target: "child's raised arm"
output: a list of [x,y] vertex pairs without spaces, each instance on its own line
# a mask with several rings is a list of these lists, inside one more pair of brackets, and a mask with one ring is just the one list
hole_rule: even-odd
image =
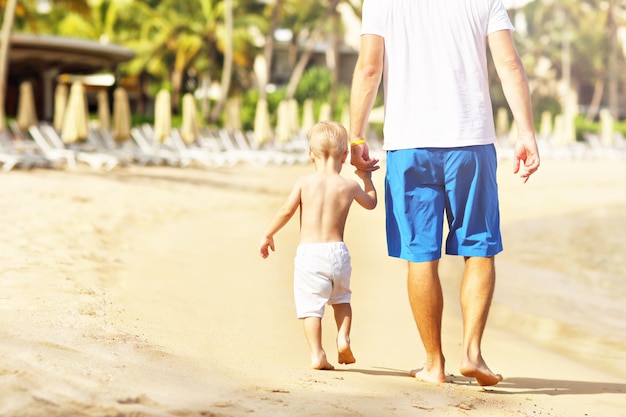
[[376,190],[372,181],[372,172],[368,171],[358,170],[358,168],[355,172],[358,177],[362,180],[364,185],[364,189],[359,188],[359,189],[355,195],[355,199],[360,205],[366,209],[371,210],[375,208],[377,204],[377,195]]
[[301,191],[300,180],[297,180],[286,200],[272,218],[264,233],[259,246],[259,252],[261,257],[266,258],[269,256],[269,249],[275,251],[273,236],[289,221],[300,205],[301,197]]

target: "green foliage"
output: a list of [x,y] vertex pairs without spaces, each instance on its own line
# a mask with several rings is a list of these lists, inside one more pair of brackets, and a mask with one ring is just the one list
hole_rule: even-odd
[[[307,99],[312,99],[314,104],[314,113],[317,118],[319,116],[320,108],[323,104],[329,102],[332,90],[332,76],[331,72],[328,68],[319,66],[314,66],[305,71],[296,88],[295,97],[300,105]],[[341,120],[342,111],[349,105],[349,98],[350,94],[349,87],[344,85],[339,85],[337,90],[336,107],[333,116],[334,120]]]
[[332,86],[332,76],[329,69],[324,67],[315,66],[305,71],[296,89],[295,97],[300,104],[306,99],[312,99],[315,101],[327,100]]
[[550,96],[541,96],[537,95],[532,97],[533,115],[535,122],[539,123],[542,114],[547,111],[554,117],[556,115],[561,113],[562,111],[561,105],[557,98]]
[[245,92],[242,97],[242,107],[241,111],[242,127],[245,130],[252,130],[254,126],[254,120],[256,109],[256,104],[259,98],[259,90],[251,90]]
[[[578,115],[575,119],[576,139],[578,141],[583,141],[586,133],[600,134],[600,121],[593,121],[589,120],[582,115]],[[619,121],[615,122],[613,127],[615,131],[620,133],[626,136],[626,121]]]
[[615,130],[618,132],[619,132],[626,137],[626,121],[622,121],[620,122],[616,122],[614,126]]
[[578,115],[574,120],[574,124],[576,132],[576,141],[583,141],[586,133],[598,133],[600,129],[598,122],[588,120],[582,115]]

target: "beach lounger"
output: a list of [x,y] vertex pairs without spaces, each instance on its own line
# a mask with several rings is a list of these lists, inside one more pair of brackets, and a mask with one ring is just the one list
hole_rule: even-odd
[[6,130],[0,133],[0,161],[3,171],[9,171],[16,167],[27,169],[35,167],[46,167],[50,165],[44,156],[38,153],[31,151],[23,151],[16,148],[12,137]]
[[172,150],[164,148],[160,143],[154,140],[154,137],[149,134],[147,135],[141,127],[133,127],[131,130],[131,137],[143,154],[150,155],[156,161],[160,161],[159,164],[164,163],[173,166],[185,166],[189,164],[189,159],[185,159]]

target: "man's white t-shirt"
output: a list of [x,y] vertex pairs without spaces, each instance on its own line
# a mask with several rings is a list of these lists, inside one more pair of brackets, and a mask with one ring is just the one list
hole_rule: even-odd
[[371,34],[383,37],[385,47],[383,77],[385,99],[384,148],[388,150],[429,147],[459,147],[495,143],[495,133],[489,89],[487,63],[487,35],[500,30],[514,30],[501,0],[365,0],[363,4],[361,34]]

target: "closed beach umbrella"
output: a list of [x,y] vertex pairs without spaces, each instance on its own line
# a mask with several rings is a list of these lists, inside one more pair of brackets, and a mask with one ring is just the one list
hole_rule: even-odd
[[122,87],[117,87],[114,91],[113,101],[114,99],[113,110],[113,136],[116,141],[122,142],[130,138],[131,120],[130,108],[128,96],[126,90]]
[[65,110],[67,105],[68,97],[68,86],[65,84],[60,84],[55,88],[54,101],[54,106],[53,125],[56,131],[61,131],[62,127]]
[[540,137],[546,139],[550,138],[553,132],[552,114],[548,111],[544,111],[541,115],[540,124],[540,128],[539,133]]
[[225,129],[232,131],[242,131],[242,126],[241,114],[242,102],[241,97],[233,97],[226,100],[225,111]]
[[508,112],[505,108],[501,107],[497,110],[495,124],[496,136],[499,138],[505,137],[509,134],[510,128],[509,117]]
[[268,105],[267,101],[261,98],[257,103],[254,124],[254,136],[257,143],[260,144],[264,143],[270,140],[272,134],[271,130]]
[[303,111],[302,130],[304,133],[308,133],[310,129],[314,126],[315,122],[313,103],[312,99],[306,99],[303,104]]
[[600,118],[600,137],[602,145],[610,147],[614,144],[615,136],[615,130],[614,125],[615,121],[608,109],[602,109],[599,114]]
[[183,96],[182,103],[182,120],[181,131],[180,131],[182,139],[187,143],[191,143],[196,140],[198,132],[198,119],[196,103],[192,93],[188,93]]
[[344,106],[341,116],[341,124],[347,129],[349,129],[350,123],[350,111],[349,106]]
[[61,133],[61,138],[64,143],[72,143],[83,140],[87,137],[88,127],[88,113],[84,86],[81,82],[77,81],[71,84],[68,102],[64,115]]
[[508,134],[508,140],[511,145],[513,145],[517,142],[518,138],[517,124],[515,120],[513,120]]
[[260,88],[263,89],[265,88],[268,82],[267,61],[263,55],[257,55],[253,64],[253,70],[255,74]]
[[108,94],[107,90],[100,90],[97,94],[99,127],[99,130],[104,132],[109,130],[111,125],[111,118],[109,105]]
[[320,121],[328,121],[332,120],[331,108],[329,103],[323,103],[320,108],[319,122]]
[[379,106],[381,107],[373,108],[369,114],[368,123],[384,123],[384,115],[385,113],[384,106]]
[[28,129],[31,126],[37,124],[37,117],[35,107],[33,90],[31,82],[26,81],[21,83],[18,101],[17,123],[20,129],[24,131]]
[[291,129],[290,124],[288,103],[284,100],[279,103],[277,110],[277,121],[275,133],[276,140],[280,142],[285,142],[290,140],[291,136]]
[[169,92],[165,90],[162,90],[157,93],[155,105],[154,135],[154,141],[163,142],[171,135],[171,97]]
[[288,113],[289,114],[290,132],[292,134],[297,134],[300,128],[298,103],[297,100],[292,98],[287,101]]

